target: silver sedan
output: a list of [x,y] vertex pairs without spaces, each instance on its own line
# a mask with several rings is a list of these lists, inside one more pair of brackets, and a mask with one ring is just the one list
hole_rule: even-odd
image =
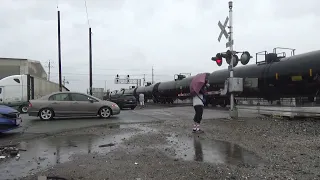
[[29,101],[29,107],[28,112],[29,116],[34,116],[39,117],[43,120],[49,120],[55,117],[88,116],[99,116],[102,118],[109,118],[110,116],[120,114],[120,109],[117,104],[113,103],[113,102],[101,100],[92,96],[83,93],[75,92],[57,92],[42,97],[38,99]]

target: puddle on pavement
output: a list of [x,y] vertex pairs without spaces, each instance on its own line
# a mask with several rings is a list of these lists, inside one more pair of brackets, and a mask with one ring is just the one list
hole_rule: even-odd
[[195,161],[206,162],[216,164],[230,164],[235,165],[239,164],[252,165],[261,165],[262,161],[260,157],[249,151],[243,148],[238,145],[223,141],[201,139],[201,135],[194,135],[191,137],[184,137],[178,136],[177,138],[175,135],[167,137],[170,145],[168,146],[175,149],[175,158],[182,159],[188,161]]
[[[64,162],[70,161],[70,157],[75,154],[85,154],[96,153],[105,154],[118,147],[118,146],[122,141],[131,137],[138,132],[131,132],[127,133],[123,133],[116,135],[108,135],[104,136],[90,135],[85,134],[83,135],[58,135],[58,136],[39,139],[26,142],[22,142],[16,147],[27,151],[21,151],[19,161],[14,158],[8,158],[0,161],[0,170],[1,178],[8,179],[20,178],[25,176]],[[108,128],[127,128],[131,127],[141,129],[143,134],[152,130],[145,127],[141,127],[134,125],[107,125]]]

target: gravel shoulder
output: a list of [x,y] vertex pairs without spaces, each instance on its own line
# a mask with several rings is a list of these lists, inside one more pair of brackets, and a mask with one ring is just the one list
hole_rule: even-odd
[[304,120],[283,120],[268,118],[241,118],[237,121],[222,119],[204,119],[202,124],[203,134],[193,134],[190,129],[192,121],[185,118],[170,116],[169,120],[152,124],[142,124],[113,129],[106,127],[93,127],[84,131],[78,130],[64,133],[59,135],[67,136],[71,134],[101,135],[104,131],[106,135],[119,134],[130,131],[132,135],[121,139],[116,146],[105,151],[99,151],[88,154],[76,154],[71,157],[72,161],[65,162],[24,178],[28,180],[35,179],[38,175],[59,176],[68,179],[156,179],[280,179],[320,179],[320,139],[320,121]]

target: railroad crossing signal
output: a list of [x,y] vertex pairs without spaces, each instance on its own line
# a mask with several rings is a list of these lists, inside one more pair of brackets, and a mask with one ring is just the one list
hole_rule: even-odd
[[216,56],[217,57],[212,57],[211,60],[216,62],[218,66],[221,66],[222,64],[222,54],[221,53],[217,53]]
[[[217,53],[216,56],[211,58],[211,60],[216,62],[218,66],[221,66],[223,61],[223,58],[226,59],[227,64],[230,64],[231,62],[231,58],[233,58],[233,67],[236,67],[239,61],[239,58],[237,54],[238,53],[240,52],[234,52],[236,51],[231,52],[229,49],[228,51],[220,53]],[[240,59],[241,64],[246,65],[252,57],[248,51],[244,51],[241,56]]]
[[246,65],[252,57],[251,56],[249,52],[247,51],[243,52],[243,53],[240,58],[241,63],[244,65]]
[[226,28],[227,25],[229,20],[229,17],[227,16],[223,25],[222,24],[219,20],[218,25],[220,27],[221,31],[219,35],[218,40],[220,42],[223,34],[227,40],[228,38],[228,34],[225,28]]
[[128,75],[127,74],[126,78],[124,78],[120,79],[118,73],[115,78],[115,84],[138,84],[139,80],[140,79],[130,79],[130,76]]
[[115,84],[138,84],[140,79],[126,79],[128,78],[122,79],[117,79],[116,77],[115,82]]
[[230,64],[233,57],[233,67],[236,67],[239,61],[239,58],[236,54],[236,52],[232,52],[229,50],[227,50],[227,51],[224,57],[225,57],[227,64],[231,65]]

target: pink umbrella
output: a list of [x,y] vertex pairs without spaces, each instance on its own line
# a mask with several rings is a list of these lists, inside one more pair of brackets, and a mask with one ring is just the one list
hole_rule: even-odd
[[190,84],[190,91],[191,95],[194,95],[199,94],[200,91],[203,86],[205,85],[206,81],[206,75],[208,74],[204,73],[199,73],[201,74],[197,74],[192,80]]

